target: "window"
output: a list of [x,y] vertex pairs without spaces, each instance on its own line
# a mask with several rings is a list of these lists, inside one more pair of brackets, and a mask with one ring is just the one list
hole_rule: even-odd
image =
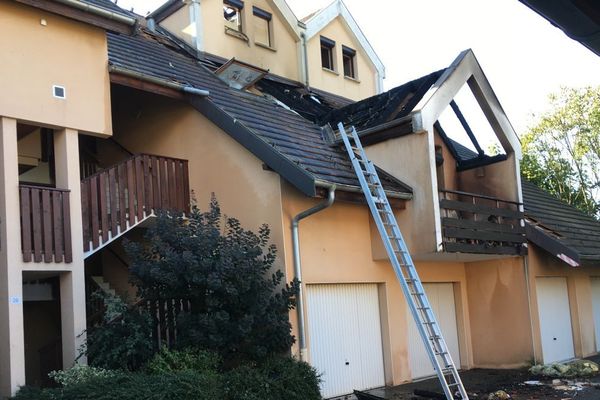
[[261,9],[253,6],[254,26],[254,42],[269,47],[273,47],[272,28],[272,14]]
[[322,67],[330,70],[335,71],[335,41],[322,36],[320,38],[321,47],[321,51]]
[[224,0],[223,5],[223,14],[226,28],[234,31],[242,33],[243,32],[242,17],[243,2],[238,0]]
[[349,77],[355,79],[357,78],[356,69],[356,51],[352,49],[342,45],[343,64],[344,76]]

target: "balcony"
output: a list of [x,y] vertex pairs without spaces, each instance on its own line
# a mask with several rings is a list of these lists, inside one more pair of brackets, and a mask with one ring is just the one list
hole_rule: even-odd
[[[144,154],[133,156],[109,168],[97,172],[81,181],[82,228],[84,257],[88,256],[110,243],[154,215],[159,210],[165,210],[188,214],[190,205],[189,177],[187,160]],[[69,263],[73,260],[72,243],[72,233],[70,209],[70,194],[68,190],[26,185],[20,185],[21,237],[23,258],[24,262]]]
[[523,208],[521,203],[503,200],[494,197],[458,191],[444,190],[440,192],[440,200],[441,222],[443,234],[443,245],[444,251],[452,253],[466,253],[498,255],[523,255],[527,253],[526,243]]

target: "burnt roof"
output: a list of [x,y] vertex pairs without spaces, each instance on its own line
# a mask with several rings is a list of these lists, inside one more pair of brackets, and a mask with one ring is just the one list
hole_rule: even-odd
[[[273,97],[304,117],[315,123],[319,124],[323,117],[332,110],[343,107],[355,102],[354,101],[344,97],[319,89],[307,86],[299,82],[270,73],[268,73],[260,80],[256,82],[255,87],[262,92]],[[201,59],[202,63],[208,68],[214,71],[229,60],[222,57],[208,53],[204,53]],[[171,33],[164,32],[168,35]]]
[[557,239],[563,244],[577,252],[583,262],[594,262],[600,261],[600,221],[559,200],[530,182],[523,180],[522,187],[525,215],[557,234]]
[[[315,182],[320,181],[355,187],[359,184],[346,153],[341,147],[329,144],[323,136],[321,128],[292,110],[287,109],[264,97],[230,88],[193,56],[177,50],[177,45],[171,46],[167,45],[165,36],[140,29],[134,36],[107,33],[110,64],[138,73],[211,91],[208,98],[191,98],[190,103],[279,174],[307,195],[316,195]],[[384,173],[382,180],[387,190],[408,196],[411,190],[408,186]]]
[[384,123],[407,116],[415,107],[425,94],[439,78],[446,69],[442,69],[394,88],[386,92],[379,94],[331,111],[323,117],[321,123],[335,125],[341,121],[344,125],[353,126],[359,131],[375,127]]

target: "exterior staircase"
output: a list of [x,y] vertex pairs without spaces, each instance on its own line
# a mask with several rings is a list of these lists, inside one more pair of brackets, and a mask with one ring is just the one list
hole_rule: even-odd
[[127,232],[154,216],[159,209],[179,213],[188,213],[190,205],[189,177],[187,160],[144,154],[133,156],[126,160],[109,168],[100,171],[84,179],[81,184],[84,246],[84,254],[86,258],[103,248]]

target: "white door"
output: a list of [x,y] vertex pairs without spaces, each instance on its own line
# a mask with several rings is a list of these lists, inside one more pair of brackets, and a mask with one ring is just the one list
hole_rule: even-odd
[[321,392],[324,398],[348,394],[355,390],[361,390],[384,386],[385,382],[384,372],[378,291],[377,284],[333,284],[329,285],[307,285],[307,302],[308,328],[311,364],[322,374]]
[[594,322],[595,328],[596,344],[596,348],[599,353],[600,351],[600,278],[596,277],[591,279],[591,285],[593,312]]
[[569,303],[567,282],[566,278],[558,277],[542,277],[536,279],[536,287],[543,356],[544,363],[548,363],[567,360],[574,358],[574,353],[570,309]]
[[[434,312],[451,355],[456,366],[460,368],[460,357],[455,303],[454,298],[454,289],[452,283],[424,283],[424,287]],[[427,354],[425,347],[416,327],[412,314],[408,310],[408,322],[409,364],[412,379],[416,379],[430,376],[436,373]]]

